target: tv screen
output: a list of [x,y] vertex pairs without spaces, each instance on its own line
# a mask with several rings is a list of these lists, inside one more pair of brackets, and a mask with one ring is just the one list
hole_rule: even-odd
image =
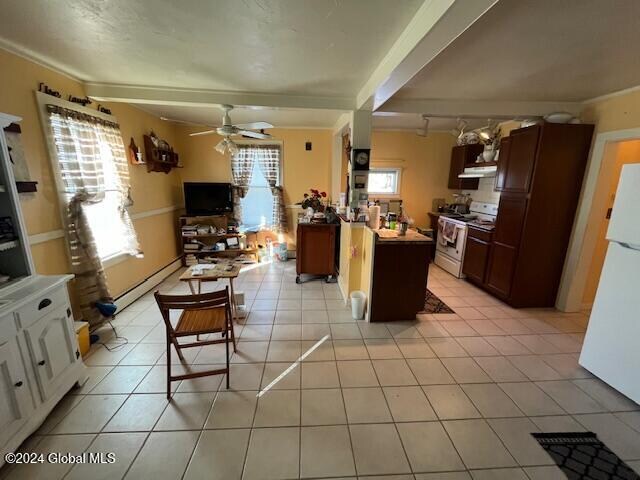
[[225,213],[233,210],[232,188],[230,183],[211,183],[185,182],[184,186],[185,206],[187,215],[197,216],[198,215],[212,215]]

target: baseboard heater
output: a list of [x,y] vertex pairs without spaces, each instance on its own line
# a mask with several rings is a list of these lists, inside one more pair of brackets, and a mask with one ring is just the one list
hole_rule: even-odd
[[118,311],[120,312],[148,292],[158,285],[169,276],[176,271],[182,266],[182,257],[179,257],[174,260],[144,280],[117,297],[116,296],[115,302],[118,307]]

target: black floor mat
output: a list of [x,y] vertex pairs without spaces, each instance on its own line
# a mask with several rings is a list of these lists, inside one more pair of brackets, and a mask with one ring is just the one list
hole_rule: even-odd
[[538,442],[547,452],[570,480],[640,480],[640,476],[629,467],[601,442],[593,432],[562,432],[560,433],[532,433]]

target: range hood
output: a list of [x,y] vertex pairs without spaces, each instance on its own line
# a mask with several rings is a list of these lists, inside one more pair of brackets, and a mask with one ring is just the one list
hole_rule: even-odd
[[496,176],[497,166],[495,165],[488,166],[478,166],[468,167],[464,169],[463,173],[459,174],[457,178],[479,178],[494,177]]

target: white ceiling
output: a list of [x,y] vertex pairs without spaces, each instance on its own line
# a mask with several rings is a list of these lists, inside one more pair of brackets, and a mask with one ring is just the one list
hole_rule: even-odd
[[[376,112],[373,116],[372,124],[375,129],[383,130],[387,129],[392,130],[414,130],[423,128],[424,122],[421,114],[389,114],[381,112]],[[457,118],[443,118],[431,117],[429,119],[428,130],[433,131],[449,131],[457,127]],[[487,120],[483,119],[466,119],[467,123],[467,130],[478,128],[487,125]]]
[[640,85],[640,55],[637,50],[640,43],[640,0],[501,0],[430,63],[397,93],[397,98],[418,99],[569,101],[581,101],[635,86]]
[[[334,110],[298,109],[254,108],[236,106],[230,113],[232,122],[236,124],[258,121],[265,121],[281,128],[298,128],[302,127],[315,128],[332,128],[343,112]],[[196,125],[221,125],[223,112],[220,108],[209,106],[184,106],[162,105],[135,105],[135,106],[156,116],[192,123]]]
[[[338,118],[344,112],[335,110],[315,109],[296,109],[244,107],[236,106],[230,113],[232,122],[236,124],[258,121],[266,121],[280,128],[331,128],[335,125]],[[221,108],[210,106],[186,106],[138,104],[134,106],[156,116],[203,126],[217,126],[221,125],[222,113]],[[373,129],[408,130],[415,130],[424,126],[421,114],[393,114],[382,112],[374,112],[372,122]],[[456,118],[431,118],[429,124],[429,131],[448,131],[456,127],[457,122]],[[477,128],[483,126],[488,122],[481,119],[468,119],[469,128]]]
[[420,6],[423,0],[164,0],[32,0],[26,1],[0,0],[0,39],[83,80],[123,84],[240,91],[290,93],[334,96],[355,96]]

